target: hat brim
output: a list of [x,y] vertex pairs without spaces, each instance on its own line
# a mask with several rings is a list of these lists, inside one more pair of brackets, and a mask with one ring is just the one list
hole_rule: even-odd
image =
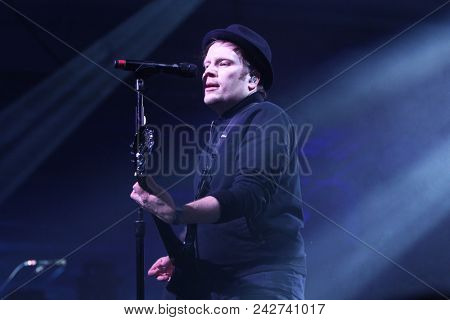
[[244,38],[234,33],[224,29],[216,29],[207,33],[203,39],[202,44],[202,50],[205,51],[207,47],[212,41],[217,40],[223,40],[231,42],[235,44],[241,48],[247,56],[251,63],[253,63],[257,70],[262,73],[263,86],[265,90],[269,90],[272,84],[273,80],[273,72],[271,62],[262,54],[258,48],[254,46],[251,42]]

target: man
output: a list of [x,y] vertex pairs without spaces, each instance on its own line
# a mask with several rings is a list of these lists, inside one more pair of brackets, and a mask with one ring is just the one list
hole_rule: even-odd
[[[273,78],[270,46],[259,34],[242,25],[232,25],[224,29],[210,31],[203,39],[204,71],[202,78],[204,86],[204,102],[221,117],[212,124],[210,143],[200,162],[201,173],[196,176],[196,185],[206,185],[206,192],[198,199],[183,206],[182,210],[175,210],[173,199],[150,178],[152,194],[147,193],[135,183],[131,196],[138,204],[167,223],[197,224],[196,240],[197,266],[207,285],[212,299],[303,299],[306,270],[304,246],[300,231],[303,226],[298,161],[295,132],[291,121],[281,108],[265,100],[266,92],[270,89]],[[162,257],[149,269],[149,275],[156,276],[158,280],[170,280],[174,269],[169,257]]]

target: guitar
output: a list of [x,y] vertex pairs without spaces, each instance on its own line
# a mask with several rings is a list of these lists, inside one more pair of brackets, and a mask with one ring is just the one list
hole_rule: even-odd
[[[170,280],[167,286],[167,290],[175,294],[178,299],[209,299],[209,291],[204,275],[200,270],[199,262],[196,258],[195,245],[196,225],[189,225],[185,242],[182,242],[176,235],[171,226],[167,223],[152,215],[154,221],[161,239],[171,261],[175,267]],[[155,142],[153,129],[148,125],[140,126],[139,132],[135,137],[134,143],[131,145],[134,158],[133,162],[136,162],[136,170],[135,174],[138,184],[147,192],[152,194],[153,192],[146,182],[147,175],[146,170],[149,165],[149,158]],[[205,184],[203,182],[196,198],[205,193],[203,189]]]

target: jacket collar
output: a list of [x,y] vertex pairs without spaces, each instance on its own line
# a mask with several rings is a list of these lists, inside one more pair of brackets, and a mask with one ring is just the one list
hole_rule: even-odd
[[251,104],[256,102],[260,102],[264,101],[264,99],[263,95],[259,92],[254,92],[256,93],[251,94],[223,113],[219,119],[226,119],[230,118],[247,106]]

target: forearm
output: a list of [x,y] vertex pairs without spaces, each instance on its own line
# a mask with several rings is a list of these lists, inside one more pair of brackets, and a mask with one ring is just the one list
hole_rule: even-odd
[[195,201],[194,201],[183,206],[178,218],[178,223],[183,224],[214,223],[219,220],[220,216],[220,205],[216,198],[208,196]]

